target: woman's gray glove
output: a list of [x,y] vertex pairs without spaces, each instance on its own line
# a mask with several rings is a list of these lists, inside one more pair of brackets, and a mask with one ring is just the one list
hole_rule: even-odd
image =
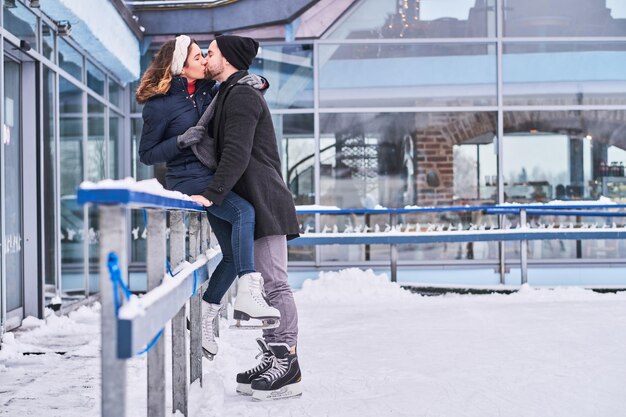
[[177,137],[177,147],[180,149],[185,149],[191,146],[199,143],[203,140],[208,137],[207,129],[203,126],[191,126],[186,132],[182,134]]
[[254,74],[248,74],[240,79],[237,84],[246,84],[260,91],[264,94],[269,87],[269,83],[268,80],[261,76]]

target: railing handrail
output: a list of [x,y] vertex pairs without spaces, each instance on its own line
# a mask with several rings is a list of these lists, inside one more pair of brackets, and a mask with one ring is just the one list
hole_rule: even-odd
[[522,204],[510,204],[479,206],[470,206],[466,205],[460,206],[415,207],[408,206],[403,208],[376,208],[372,209],[364,208],[353,208],[349,209],[335,208],[304,208],[307,206],[297,206],[296,210],[298,214],[391,214],[442,212],[477,211],[484,211],[490,214],[510,214],[497,212],[489,213],[492,211],[505,211],[513,214],[523,210],[567,210],[612,209],[626,209],[626,204],[610,203],[602,203],[590,204],[554,204],[550,203]]
[[82,204],[115,205],[120,205],[132,208],[158,208],[167,210],[171,209],[200,212],[204,212],[204,207],[198,203],[190,200],[180,199],[151,193],[120,188],[91,188],[87,189],[79,188],[77,192],[77,203]]

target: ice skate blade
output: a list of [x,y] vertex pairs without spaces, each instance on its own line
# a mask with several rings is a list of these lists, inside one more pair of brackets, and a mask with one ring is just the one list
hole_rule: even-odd
[[248,384],[238,383],[236,390],[236,392],[242,395],[247,396],[251,396],[253,393],[251,388],[251,384]]
[[233,317],[234,319],[240,321],[238,320],[248,321],[252,319],[255,320],[279,321],[280,319],[280,315],[276,316],[251,316],[246,313],[236,309],[233,312]]
[[256,401],[276,400],[283,399],[298,397],[302,396],[302,388],[301,383],[298,382],[293,384],[287,385],[279,389],[270,391],[252,390],[252,399]]
[[276,328],[280,326],[280,321],[276,319],[272,318],[273,319],[260,319],[261,322],[255,319],[249,320],[249,324],[242,324],[241,320],[237,319],[234,325],[229,326],[232,329],[239,329],[243,330],[250,329],[260,329],[265,330],[272,329]]
[[211,361],[214,359],[215,355],[215,354],[210,353],[210,352],[203,348],[203,357]]

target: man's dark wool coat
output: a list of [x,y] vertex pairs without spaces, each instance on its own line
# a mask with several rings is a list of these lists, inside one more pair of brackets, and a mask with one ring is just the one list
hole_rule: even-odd
[[255,239],[273,235],[287,235],[288,240],[299,236],[299,227],[292,195],[286,186],[282,177],[277,143],[269,109],[262,95],[255,89],[247,85],[237,84],[238,80],[247,75],[247,71],[238,71],[220,85],[213,122],[213,134],[216,140],[218,168],[210,185],[203,195],[215,204],[221,204],[226,194],[232,190],[251,203],[255,209]]

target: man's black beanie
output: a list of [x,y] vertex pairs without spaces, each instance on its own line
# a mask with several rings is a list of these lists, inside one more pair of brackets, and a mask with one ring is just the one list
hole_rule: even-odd
[[248,70],[259,49],[259,43],[255,40],[251,38],[231,35],[222,35],[215,39],[222,54],[230,64],[239,70]]

